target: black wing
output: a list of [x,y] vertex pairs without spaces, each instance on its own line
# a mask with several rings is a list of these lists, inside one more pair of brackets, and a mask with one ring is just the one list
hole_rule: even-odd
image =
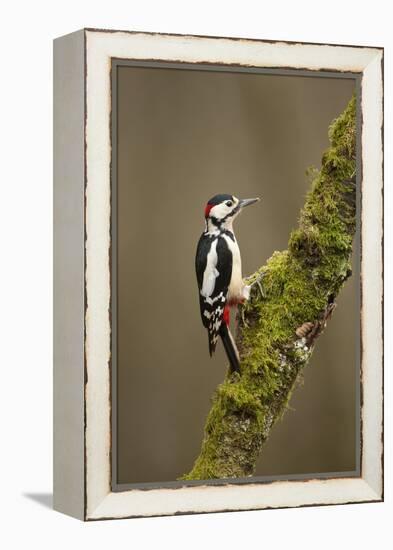
[[222,236],[210,236],[204,233],[199,240],[197,249],[195,265],[199,291],[200,307],[200,311],[203,325],[208,329],[209,348],[210,356],[215,350],[219,332],[227,299],[228,288],[230,283],[232,271],[232,257],[226,241]]

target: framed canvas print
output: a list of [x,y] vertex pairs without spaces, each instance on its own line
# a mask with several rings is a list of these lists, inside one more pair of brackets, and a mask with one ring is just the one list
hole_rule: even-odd
[[54,506],[58,511],[86,520],[382,501],[383,497],[383,48],[296,43],[84,29],[54,41],[54,275]]

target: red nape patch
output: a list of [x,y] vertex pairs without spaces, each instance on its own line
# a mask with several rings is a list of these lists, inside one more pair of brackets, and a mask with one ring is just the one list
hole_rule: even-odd
[[206,219],[209,215],[210,211],[213,207],[215,205],[207,204],[205,208],[205,217]]
[[223,319],[226,325],[229,326],[230,320],[230,309],[227,305],[226,307],[225,305],[223,315]]

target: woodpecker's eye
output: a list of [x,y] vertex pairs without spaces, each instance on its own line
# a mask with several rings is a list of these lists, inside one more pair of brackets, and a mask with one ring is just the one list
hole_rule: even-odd
[[227,201],[226,204],[229,208],[230,207],[233,205],[232,201]]

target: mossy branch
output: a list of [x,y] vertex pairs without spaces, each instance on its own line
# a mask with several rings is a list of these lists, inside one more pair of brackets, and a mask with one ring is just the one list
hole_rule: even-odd
[[206,423],[201,452],[191,471],[182,478],[187,480],[242,477],[252,475],[263,444],[267,439],[275,421],[283,415],[298,377],[310,358],[315,342],[333,311],[338,292],[351,273],[350,260],[355,229],[356,201],[356,102],[353,96],[344,112],[332,124],[329,130],[330,146],[323,156],[321,170],[314,173],[312,184],[300,216],[299,227],[290,234],[288,250],[274,253],[265,266],[261,267],[250,279],[262,277],[263,297],[255,284],[250,300],[239,313],[237,341],[241,359],[241,374],[228,374],[224,382],[216,390]]

